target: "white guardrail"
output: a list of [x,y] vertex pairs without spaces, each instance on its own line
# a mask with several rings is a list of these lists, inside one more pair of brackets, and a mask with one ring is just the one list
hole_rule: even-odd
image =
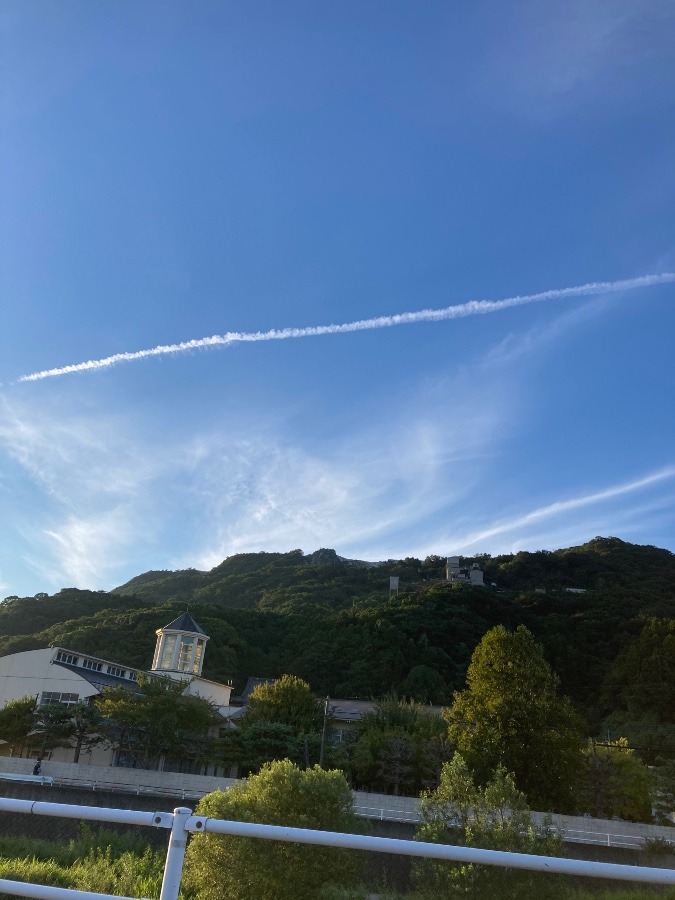
[[[159,828],[170,830],[160,900],[177,900],[181,882],[185,854],[189,835],[197,832],[284,841],[462,862],[625,881],[671,885],[675,883],[675,870],[532,855],[404,840],[277,826],[219,820],[194,815],[191,809],[179,807],[172,812],[148,812],[5,798],[0,798],[0,812],[11,815],[28,814]],[[46,900],[113,900],[113,896],[0,879],[0,892]],[[137,900],[123,897],[116,900]]]
[[[644,836],[629,834],[616,834],[605,832],[565,828],[556,828],[566,843],[578,843],[590,845],[597,845],[621,849],[643,849],[645,844]],[[397,822],[416,824],[422,820],[417,810],[393,809],[370,807],[355,805],[354,810],[357,815],[370,820]],[[675,832],[672,843],[673,852],[675,852]]]
[[[145,795],[195,801],[199,800],[207,792],[197,789],[181,789],[155,785],[144,785],[114,780],[72,778],[60,775],[52,776],[39,776],[12,774],[2,772],[0,776],[0,780],[7,780],[36,783],[46,786],[76,788],[101,792],[133,794],[140,796]],[[566,843],[576,843],[622,849],[643,849],[645,840],[644,835],[569,828],[562,826],[556,826]],[[421,819],[417,808],[393,808],[355,804],[354,811],[357,815],[368,820],[417,824]],[[675,853],[675,828],[671,842]],[[668,836],[661,840],[669,840]]]

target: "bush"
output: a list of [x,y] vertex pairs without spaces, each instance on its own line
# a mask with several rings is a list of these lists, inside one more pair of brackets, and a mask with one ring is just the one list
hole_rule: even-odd
[[[277,900],[288,897],[298,900],[317,900],[323,887],[331,883],[347,886],[353,883],[359,864],[358,856],[352,851],[296,843],[208,834],[199,834],[193,838],[188,849],[186,864],[186,890],[200,900]],[[339,771],[326,771],[317,766],[308,770],[301,770],[287,759],[266,764],[258,774],[224,792],[218,791],[203,797],[198,806],[196,815],[228,820],[334,831],[359,832],[360,824],[352,810],[352,794],[344,777]]]
[[[535,826],[525,802],[524,794],[515,787],[513,776],[499,766],[484,788],[476,787],[471,773],[460,755],[456,753],[453,760],[444,766],[439,787],[435,791],[422,794],[420,802],[422,822],[417,831],[418,840],[434,843],[452,843],[460,846],[552,856],[562,855],[562,838],[549,825]],[[500,900],[523,900],[531,897],[537,900],[560,897],[564,892],[564,880],[557,876],[525,870],[451,862],[425,860],[416,864],[414,871],[417,883],[423,897],[494,897]]]

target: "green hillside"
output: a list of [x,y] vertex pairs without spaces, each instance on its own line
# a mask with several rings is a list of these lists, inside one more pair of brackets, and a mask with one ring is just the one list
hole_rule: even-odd
[[[628,544],[614,538],[597,538],[582,546],[555,551],[475,558],[485,572],[486,588],[446,584],[443,558],[393,560],[377,565],[341,560],[333,551],[241,554],[229,558],[210,571],[146,572],[109,593],[68,589],[31,598],[7,598],[0,606],[0,655],[57,644],[140,668],[149,668],[157,630],[188,606],[211,638],[205,658],[204,676],[241,685],[247,676],[276,676],[286,672],[304,677],[316,692],[333,696],[371,698],[393,691],[427,702],[446,703],[461,686],[472,651],[486,631],[498,623],[511,628],[524,623],[544,646],[547,659],[561,679],[561,686],[592,724],[627,705],[616,679],[617,665],[625,675],[631,647],[641,640],[640,659],[652,652],[669,661],[675,640],[668,637],[675,612],[675,555],[665,550]],[[673,705],[661,689],[659,720],[672,714]],[[389,598],[389,575],[400,575],[401,592]],[[651,618],[661,623],[645,637],[644,629]]]

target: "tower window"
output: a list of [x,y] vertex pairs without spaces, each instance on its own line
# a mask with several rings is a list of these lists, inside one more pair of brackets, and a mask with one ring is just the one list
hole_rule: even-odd
[[175,635],[168,635],[165,639],[161,655],[160,668],[165,669],[173,669],[173,659],[176,646],[177,636]]
[[177,668],[181,671],[188,671],[190,667],[190,663],[192,654],[193,642],[191,638],[184,637],[181,639],[178,663]]

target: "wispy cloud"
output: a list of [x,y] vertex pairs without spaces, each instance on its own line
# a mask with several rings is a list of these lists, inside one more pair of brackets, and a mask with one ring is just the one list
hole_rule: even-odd
[[[201,426],[191,434],[164,434],[158,447],[155,426],[145,428],[132,417],[82,412],[80,403],[41,410],[36,404],[0,402],[0,451],[21,470],[17,482],[28,476],[26,512],[3,524],[5,539],[35,575],[38,589],[57,589],[66,585],[91,588],[110,587],[147,568],[210,567],[235,552],[331,546],[352,555],[414,527],[449,502],[444,483],[453,480],[452,503],[460,503],[479,477],[485,459],[510,423],[512,402],[492,385],[458,376],[462,382],[430,379],[391,400],[391,407],[380,408],[378,418],[310,444],[282,419]],[[450,390],[455,397],[452,417],[438,417],[438,409]]]
[[602,101],[602,111],[622,109],[634,99],[644,105],[644,91],[639,88],[658,66],[659,59],[668,60],[672,41],[673,7],[667,0],[647,0],[638,4],[628,0],[613,0],[612,4],[597,0],[570,0],[565,4],[527,0],[520,4],[518,16],[504,14],[498,30],[498,39],[478,78],[484,95],[492,103],[498,103],[501,109],[508,107],[527,117],[546,117],[585,103]]
[[111,510],[94,513],[87,517],[69,516],[66,521],[52,529],[44,529],[44,535],[53,546],[53,555],[58,561],[57,571],[50,574],[50,581],[60,578],[81,587],[98,588],[126,550],[130,542],[138,540],[138,529],[140,522],[133,523],[128,510],[119,505]]
[[350,333],[427,322],[436,322],[489,314],[533,303],[626,291],[675,282],[675,273],[668,272],[609,282],[596,282],[496,300],[473,300],[462,304],[436,309],[427,309],[354,321],[348,323],[268,330],[263,332],[233,332],[130,352],[124,352],[103,358],[40,371],[20,377],[18,382],[33,382],[65,375],[104,369],[120,363],[208,348],[231,346],[237,343],[255,343]]
[[[475,485],[496,437],[504,432],[510,407],[475,391],[457,400],[453,408],[458,421],[438,419],[437,411],[416,410],[413,403],[399,409],[400,417],[373,429],[334,437],[330,447],[319,447],[313,451],[292,440],[257,436],[223,447],[214,446],[213,452],[205,455],[192,489],[198,490],[203,508],[202,546],[196,564],[207,569],[233,553],[260,550],[314,549],[326,545],[346,554],[360,555],[365,548],[390,544],[396,535],[417,527],[447,506],[461,505]],[[195,566],[195,558],[182,557],[181,564]],[[444,488],[448,482],[453,484],[451,492]]]
[[497,536],[525,530],[532,526],[538,526],[545,521],[557,518],[574,511],[604,503],[629,494],[637,493],[661,483],[675,479],[675,466],[667,466],[640,478],[566,500],[555,502],[510,519],[499,522],[482,530],[455,537],[453,546],[460,550],[474,547],[478,544],[486,545]]
[[160,447],[150,452],[134,441],[127,424],[117,416],[76,412],[67,408],[41,409],[34,405],[26,406],[0,398],[0,460],[4,457],[4,468],[16,467],[16,476],[10,480],[22,493],[11,522],[6,524],[5,543],[11,540],[28,566],[47,582],[43,587],[62,587],[64,583],[85,587],[100,587],[108,574],[137,548],[145,544],[147,534],[161,515],[156,509],[162,502],[153,495],[155,486],[167,470],[167,461]]

